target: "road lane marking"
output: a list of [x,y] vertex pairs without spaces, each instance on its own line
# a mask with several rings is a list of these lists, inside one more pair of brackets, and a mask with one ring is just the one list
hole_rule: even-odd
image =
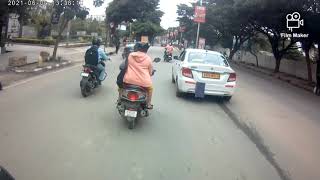
[[42,75],[37,75],[39,76],[29,78],[25,80],[19,81],[11,85],[4,87],[3,90],[9,89],[20,85],[25,84],[32,81],[46,77],[57,73],[63,72],[69,70],[74,69],[78,67],[82,66],[82,64],[78,64],[78,66],[76,63],[76,65],[56,71],[46,73]]

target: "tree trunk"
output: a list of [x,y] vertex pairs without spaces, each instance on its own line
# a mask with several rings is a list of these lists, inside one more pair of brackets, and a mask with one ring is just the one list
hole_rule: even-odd
[[275,73],[279,73],[280,71],[281,57],[278,57],[277,55],[276,60],[274,72]]
[[318,42],[318,58],[317,63],[316,78],[316,83],[317,81],[316,86],[316,92],[314,92],[318,95],[320,95],[320,42]]
[[254,55],[256,59],[256,66],[259,67],[259,62],[258,57],[255,53]]
[[0,24],[0,54],[4,53],[2,52],[2,48],[6,45],[3,44],[5,44],[4,41],[3,35],[2,32],[3,24]]
[[230,52],[229,59],[231,61],[232,61],[234,56],[236,52],[233,48]]
[[306,50],[305,52],[306,56],[306,60],[308,75],[308,82],[311,83],[312,83],[313,79],[312,76],[312,72],[311,63],[309,50]]
[[61,34],[59,32],[59,36],[58,34],[55,44],[53,53],[52,58],[52,60],[56,60],[58,46],[61,38]]
[[23,20],[21,20],[19,30],[19,38],[23,37],[22,36],[23,30]]
[[248,51],[255,57],[256,61],[256,66],[259,67],[259,65],[258,56],[256,54],[251,51]]
[[[6,44],[7,38],[8,26],[9,16],[5,16],[7,17],[4,17],[5,21],[4,24],[2,24],[0,31],[1,35],[0,33],[1,38],[0,45],[0,54],[6,53]],[[4,35],[2,32],[3,28],[4,25],[5,27],[5,31]]]
[[62,23],[61,21],[60,27],[57,38],[55,44],[53,53],[52,58],[54,60],[56,60],[58,46],[61,39],[62,34],[67,25],[69,21],[67,19],[63,18]]

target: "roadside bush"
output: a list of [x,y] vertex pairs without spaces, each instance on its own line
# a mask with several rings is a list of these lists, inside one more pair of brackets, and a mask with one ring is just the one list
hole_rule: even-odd
[[52,39],[41,39],[25,38],[16,38],[12,40],[14,41],[12,42],[21,43],[37,44],[48,45],[54,45],[55,41]]

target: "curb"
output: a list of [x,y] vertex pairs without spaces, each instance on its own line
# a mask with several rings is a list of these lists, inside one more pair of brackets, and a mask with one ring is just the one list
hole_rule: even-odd
[[62,67],[68,65],[72,63],[72,61],[68,61],[66,62],[58,63],[54,65],[47,66],[40,68],[36,68],[32,70],[28,70],[16,69],[11,70],[16,73],[25,73],[40,72],[47,70],[50,70],[56,68]]
[[296,83],[294,83],[290,80],[282,77],[280,76],[274,76],[274,74],[273,73],[269,73],[259,70],[255,68],[253,68],[245,64],[238,63],[236,62],[231,63],[234,64],[238,66],[245,67],[243,68],[249,69],[256,72],[261,73],[268,76],[272,76],[275,79],[277,79],[287,83],[298,88],[303,89],[305,90],[313,93],[313,87],[304,86]]

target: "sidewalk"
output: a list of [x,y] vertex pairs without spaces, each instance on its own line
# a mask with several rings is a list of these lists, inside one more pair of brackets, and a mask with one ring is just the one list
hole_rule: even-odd
[[261,73],[265,75],[270,76],[288,83],[294,86],[301,88],[310,92],[313,92],[314,86],[315,88],[315,83],[310,84],[308,81],[285,73],[280,72],[275,74],[272,70],[260,67],[258,67],[254,65],[242,62],[239,62],[231,61],[231,64],[239,66]]
[[[62,62],[46,62],[40,67],[33,63],[37,62],[41,50],[42,51],[46,51],[52,54],[53,49],[52,47],[48,47],[24,45],[14,45],[13,47],[9,47],[8,50],[12,50],[12,52],[5,53],[0,55],[0,80],[3,86],[7,86],[17,81],[37,75],[38,75],[47,71],[51,71],[60,68],[66,67],[75,63],[84,63],[84,57],[85,53],[89,46],[76,47],[72,48],[67,48],[59,47],[57,56],[62,56]],[[8,70],[7,69],[9,57],[14,57],[16,56],[27,56],[27,65],[26,65]],[[107,52],[114,52],[115,48],[109,47],[104,50]],[[122,52],[122,48],[119,52],[120,53]],[[104,49],[103,46],[100,48]]]

